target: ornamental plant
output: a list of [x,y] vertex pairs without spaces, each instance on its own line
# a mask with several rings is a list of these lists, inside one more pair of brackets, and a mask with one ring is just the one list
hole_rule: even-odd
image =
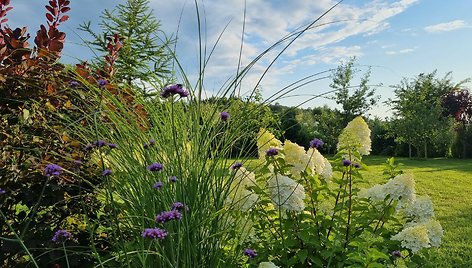
[[239,238],[244,246],[253,250],[258,254],[246,260],[250,267],[256,267],[261,263],[270,262],[281,267],[344,267],[348,266],[379,267],[420,264],[424,261],[423,254],[430,248],[440,246],[443,230],[439,222],[435,219],[433,205],[429,196],[416,196],[414,179],[411,174],[403,174],[395,169],[394,161],[388,161],[390,168],[386,173],[391,175],[384,184],[375,185],[369,188],[362,188],[363,183],[362,172],[366,167],[361,158],[371,151],[370,130],[362,117],[355,117],[341,133],[337,146],[338,152],[331,163],[316,149],[323,144],[315,139],[308,150],[288,140],[281,142],[266,130],[261,130],[257,144],[260,152],[259,167],[249,171],[243,166],[236,170],[230,171],[238,187],[233,187],[228,206],[232,209],[234,217],[240,217],[239,223],[232,225],[246,235]]

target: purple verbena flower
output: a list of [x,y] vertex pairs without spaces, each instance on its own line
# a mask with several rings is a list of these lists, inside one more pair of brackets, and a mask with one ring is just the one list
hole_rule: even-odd
[[355,168],[361,168],[361,164],[357,162],[354,162],[353,165]]
[[255,250],[253,249],[246,248],[243,250],[243,254],[247,256],[251,259],[257,256],[257,254]]
[[144,149],[149,149],[149,144],[148,143],[144,143],[143,146]]
[[163,169],[163,165],[160,163],[156,163],[158,162],[154,163],[148,166],[147,169],[152,172],[157,172],[162,170]]
[[158,189],[156,190],[160,190],[163,186],[163,183],[160,181],[156,182],[153,186],[153,188]]
[[182,214],[177,210],[173,210],[169,211],[164,211],[157,215],[155,219],[157,223],[164,223],[176,219],[174,220],[179,220],[182,218]]
[[342,161],[342,165],[345,166],[350,166],[352,162],[351,161],[347,159],[343,159]]
[[72,234],[65,230],[61,229],[56,231],[52,239],[51,240],[56,243],[63,242],[72,238]]
[[6,190],[5,190],[2,188],[0,188],[0,195],[6,194]]
[[402,253],[398,250],[396,250],[392,252],[391,255],[395,257],[399,257],[398,258],[402,257]]
[[266,151],[266,155],[269,156],[275,156],[279,154],[277,153],[279,153],[277,148],[272,148],[274,147],[270,148]]
[[183,210],[187,211],[189,210],[188,206],[187,206],[181,202],[176,202],[172,204],[171,209],[172,210],[182,211]]
[[62,172],[62,167],[59,166],[55,164],[48,164],[45,168],[44,172],[47,177],[55,176],[59,176]]
[[149,142],[150,145],[153,146],[155,145],[155,140],[154,139],[150,139]]
[[93,146],[98,147],[102,147],[108,145],[106,144],[108,143],[103,140],[97,140],[99,141],[95,141],[91,144],[93,144]]
[[169,181],[173,183],[177,182],[177,180],[178,180],[176,176],[171,176],[169,179]]
[[117,148],[117,144],[113,143],[109,143],[107,144],[109,148],[113,149]]
[[324,142],[320,139],[316,138],[312,140],[311,140],[309,144],[310,148],[314,148],[319,149],[324,145]]
[[82,163],[82,161],[80,160],[74,160],[74,164],[77,166],[80,166]]
[[166,230],[158,228],[146,228],[142,233],[142,237],[146,238],[157,239],[164,239],[168,234],[168,232]]
[[97,80],[98,85],[101,87],[102,87],[108,84],[108,81],[104,79],[101,78]]
[[230,116],[228,112],[224,111],[220,113],[220,117],[221,121],[226,122],[229,118]]
[[103,172],[103,176],[108,176],[113,174],[111,173],[113,173],[111,169],[105,169]]
[[79,82],[73,80],[69,82],[69,86],[72,88],[77,88],[75,87],[79,86]]
[[186,97],[189,95],[189,92],[183,88],[182,84],[172,84],[174,85],[169,85],[165,87],[161,93],[161,97],[166,98],[173,96],[177,94],[181,97],[181,98]]
[[236,170],[242,167],[244,165],[240,162],[236,162],[230,167],[234,170]]

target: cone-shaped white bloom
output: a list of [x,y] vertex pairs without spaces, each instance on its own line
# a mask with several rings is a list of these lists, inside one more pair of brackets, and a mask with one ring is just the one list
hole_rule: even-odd
[[341,133],[338,139],[337,149],[340,150],[347,149],[354,150],[358,150],[361,155],[369,155],[371,150],[371,140],[370,136],[371,132],[367,124],[361,116],[358,116],[348,123],[348,124]]

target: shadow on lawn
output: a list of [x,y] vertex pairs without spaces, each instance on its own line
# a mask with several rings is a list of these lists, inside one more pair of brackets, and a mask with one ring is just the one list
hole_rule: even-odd
[[[472,159],[458,159],[442,158],[418,159],[412,159],[400,157],[395,158],[397,164],[400,163],[404,164],[403,169],[420,169],[416,172],[425,172],[438,171],[451,170],[471,173],[471,180],[472,178]],[[388,157],[380,156],[369,156],[364,159],[364,162],[368,165],[383,165]]]

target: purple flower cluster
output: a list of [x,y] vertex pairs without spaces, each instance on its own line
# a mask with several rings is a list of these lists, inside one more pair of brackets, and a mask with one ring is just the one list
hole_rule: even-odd
[[6,193],[6,192],[7,191],[2,188],[0,188],[0,195],[2,195]]
[[154,163],[148,166],[147,169],[152,172],[157,172],[162,171],[163,167],[164,166],[160,163],[156,163],[158,162]]
[[189,95],[189,92],[183,88],[182,84],[172,84],[174,85],[169,85],[165,87],[161,93],[161,97],[166,98],[173,96],[177,94],[181,97],[181,98],[186,97]]
[[146,228],[142,233],[142,237],[146,238],[157,239],[164,239],[168,234],[168,232],[166,230],[158,228]]
[[243,250],[243,254],[247,256],[252,259],[253,258],[257,256],[257,254],[255,250],[253,249],[246,248]]
[[98,85],[101,87],[103,87],[108,84],[108,81],[104,79],[101,78],[97,80]]
[[187,206],[181,202],[177,202],[173,203],[171,207],[171,211],[177,210],[175,211],[180,211],[184,210],[187,211],[189,210],[188,206]]
[[397,257],[398,258],[403,257],[401,252],[398,250],[396,250],[391,253],[393,257]]
[[354,162],[353,165],[355,168],[361,168],[361,164],[357,162]]
[[312,140],[311,140],[309,144],[310,148],[314,148],[319,149],[324,145],[324,142],[320,139],[316,138]]
[[342,161],[342,165],[345,166],[349,166],[353,163],[351,161],[347,159],[343,159]]
[[228,112],[224,111],[220,113],[220,117],[221,121],[226,122],[229,118],[230,116]]
[[240,162],[236,162],[230,167],[234,170],[236,170],[242,167],[244,165]]
[[111,169],[105,169],[103,172],[103,176],[108,176],[113,174],[111,173],[113,173]]
[[169,181],[173,183],[177,182],[177,180],[178,180],[176,176],[171,176],[169,179]]
[[52,239],[51,240],[56,243],[62,242],[68,240],[72,238],[72,234],[70,232],[61,229],[56,231]]
[[160,181],[156,182],[153,186],[153,188],[158,189],[156,190],[160,190],[163,186],[163,183]]
[[79,86],[79,82],[73,80],[69,82],[69,86],[72,88],[77,88],[75,87]]
[[279,153],[277,148],[270,148],[266,151],[266,155],[269,156],[275,156],[279,154],[277,153]]
[[176,219],[174,220],[179,220],[182,218],[182,214],[177,210],[172,210],[168,211],[164,211],[157,215],[155,219],[157,223],[164,223]]
[[117,148],[117,145],[114,143],[107,143],[106,141],[102,140],[97,140],[99,141],[95,141],[90,144],[88,144],[84,147],[84,151],[88,151],[94,148],[100,148],[106,146],[107,146],[111,149],[113,149]]
[[62,167],[59,166],[55,164],[48,164],[45,168],[44,172],[47,177],[55,176],[59,176],[62,172]]

